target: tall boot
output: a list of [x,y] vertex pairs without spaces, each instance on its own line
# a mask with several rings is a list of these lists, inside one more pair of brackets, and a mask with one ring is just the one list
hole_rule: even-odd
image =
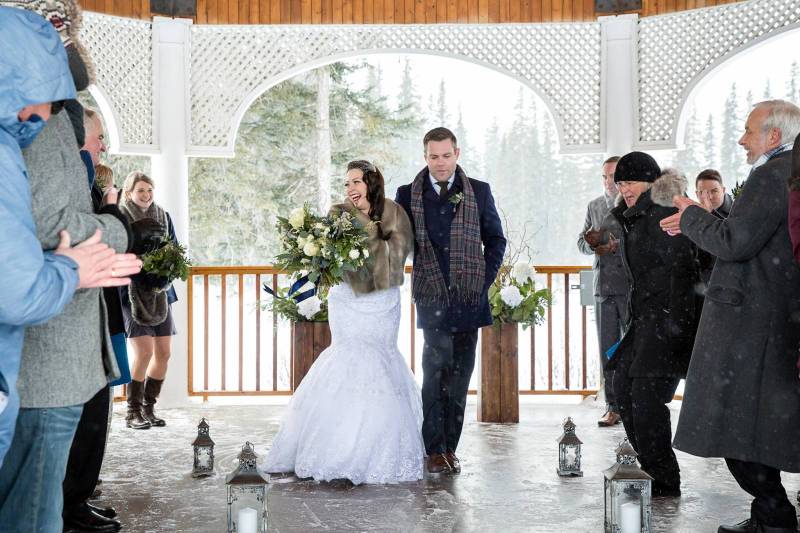
[[160,393],[162,385],[164,380],[158,380],[147,376],[144,385],[144,400],[142,410],[143,417],[149,422],[151,426],[158,427],[162,427],[166,425],[166,422],[162,419],[155,416],[154,410],[154,406]]
[[150,429],[151,423],[142,416],[142,404],[144,389],[144,382],[133,380],[127,386],[127,409],[126,424],[128,428],[135,429]]

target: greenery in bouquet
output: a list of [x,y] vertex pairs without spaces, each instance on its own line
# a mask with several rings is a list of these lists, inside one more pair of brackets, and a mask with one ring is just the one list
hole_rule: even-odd
[[732,198],[735,200],[739,197],[743,188],[745,182],[741,182],[741,183],[737,180],[735,185],[731,191]]
[[166,235],[162,240],[161,244],[158,248],[146,253],[141,256],[142,263],[142,272],[154,276],[164,279],[167,284],[177,279],[185,281],[189,278],[190,267],[192,263],[187,251],[183,245],[172,242]]
[[[516,248],[512,245],[509,238],[506,256],[495,281],[489,288],[488,294],[494,325],[513,323],[521,323],[524,330],[531,326],[542,323],[548,306],[552,303],[552,295],[547,288],[537,289],[534,279],[535,271],[528,261],[524,262],[518,261],[523,251],[530,252],[526,244]],[[524,230],[519,242],[525,243]],[[510,234],[507,226],[506,235]]]
[[309,281],[315,284],[323,293],[328,289],[342,280],[345,272],[355,272],[365,266],[369,260],[367,228],[350,212],[344,211],[335,215],[320,216],[312,213],[307,204],[302,207],[294,209],[287,217],[278,217],[277,227],[280,239],[282,251],[276,258],[276,265],[284,271],[300,276],[307,275]]
[[264,305],[279,316],[287,320],[294,322],[324,322],[328,320],[328,310],[327,297],[323,294],[321,298],[316,294],[304,299],[298,303],[297,298],[303,291],[298,291],[290,295],[288,293],[291,288],[278,289],[277,294],[270,302]]

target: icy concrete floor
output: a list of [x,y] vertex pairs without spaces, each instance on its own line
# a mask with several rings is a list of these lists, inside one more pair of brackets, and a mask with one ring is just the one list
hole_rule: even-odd
[[[595,422],[602,412],[588,401],[581,405],[522,405],[520,425],[478,424],[475,420],[474,400],[469,409],[459,452],[464,472],[458,476],[430,476],[418,483],[389,486],[344,487],[285,479],[273,484],[268,498],[272,531],[287,532],[338,531],[489,532],[602,532],[603,508],[602,470],[614,463],[613,448],[625,436],[622,427],[598,429]],[[127,531],[217,533],[225,530],[226,499],[224,477],[234,466],[237,453],[246,439],[255,443],[257,453],[264,456],[278,427],[283,406],[227,406],[207,405],[161,411],[169,426],[140,432],[124,428],[123,406],[117,404],[103,473],[103,495],[97,503],[115,506]],[[734,523],[748,516],[750,497],[738,488],[721,460],[697,458],[678,452],[683,476],[683,497],[654,501],[654,531],[675,532],[715,532],[719,522]],[[555,472],[560,422],[571,415],[578,425],[578,435],[583,441],[583,478],[560,479]],[[210,420],[212,438],[216,441],[217,475],[199,481],[191,477],[192,443],[200,417]],[[800,475],[786,475],[783,482],[793,497],[800,488]],[[680,411],[673,410],[673,425]]]

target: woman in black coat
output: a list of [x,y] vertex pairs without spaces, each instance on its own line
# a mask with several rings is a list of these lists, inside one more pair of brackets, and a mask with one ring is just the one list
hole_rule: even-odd
[[630,284],[629,322],[624,335],[610,362],[615,369],[614,388],[627,436],[638,453],[642,468],[653,477],[653,496],[680,496],[680,471],[671,444],[670,414],[666,404],[672,400],[680,379],[685,377],[691,355],[700,307],[698,291],[699,271],[696,248],[688,238],[664,234],[659,224],[660,220],[677,212],[671,205],[673,195],[685,193],[685,180],[673,175],[660,176],[661,170],[653,157],[641,152],[631,152],[619,160],[615,174],[615,179],[623,202],[611,211],[623,227],[621,249]]

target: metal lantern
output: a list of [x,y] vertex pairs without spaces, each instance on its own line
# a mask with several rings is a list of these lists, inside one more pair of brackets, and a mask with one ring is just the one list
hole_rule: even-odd
[[192,444],[194,452],[194,460],[192,477],[202,477],[212,475],[214,471],[214,442],[209,435],[209,425],[204,417],[198,425],[198,432],[197,436]]
[[559,476],[583,476],[581,469],[581,449],[582,441],[576,436],[575,432],[576,426],[570,416],[563,422],[563,432],[558,440],[559,452],[559,460],[557,472]]
[[605,505],[605,533],[651,533],[651,487],[653,478],[639,468],[636,458],[637,454],[626,437],[616,450],[616,463],[604,471]]
[[239,463],[237,467],[226,479],[228,502],[228,511],[227,515],[228,533],[265,533],[267,529],[267,492],[269,479],[257,470],[257,456],[250,442],[246,442],[238,457]]

